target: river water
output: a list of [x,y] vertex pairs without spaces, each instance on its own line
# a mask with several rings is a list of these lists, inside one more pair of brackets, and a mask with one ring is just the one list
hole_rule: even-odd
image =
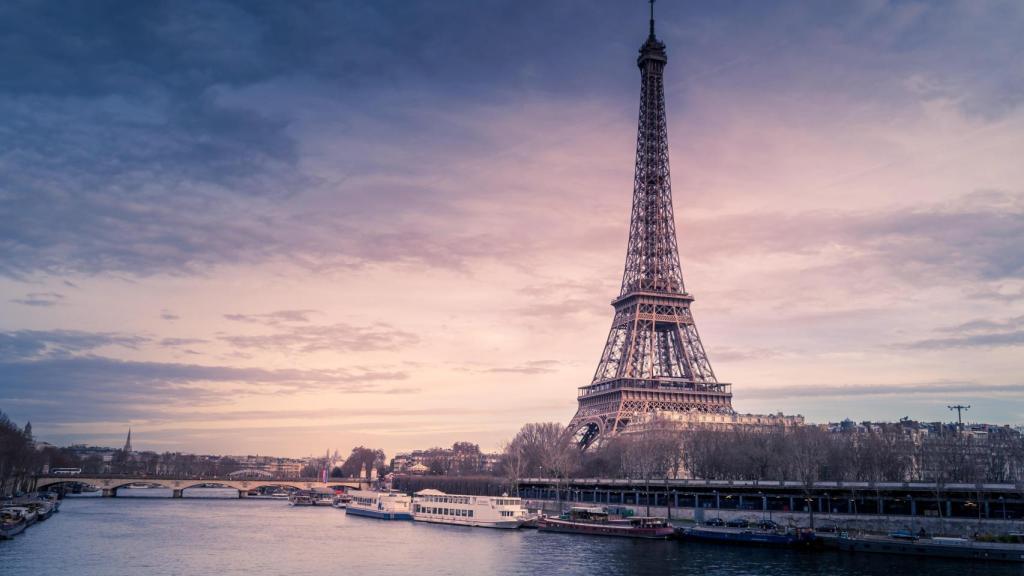
[[[830,552],[808,553],[680,543],[673,541],[643,541],[543,533],[532,530],[508,531],[432,525],[407,521],[386,521],[346,516],[345,512],[327,507],[291,507],[279,500],[131,498],[67,498],[60,513],[9,541],[0,541],[0,576],[127,576],[330,575],[571,575],[604,576],[635,575],[818,575],[841,576],[923,574],[931,576],[1024,575],[1024,566],[976,564],[962,561],[917,560],[886,556],[854,556]],[[144,490],[145,495],[166,496],[162,490]]]

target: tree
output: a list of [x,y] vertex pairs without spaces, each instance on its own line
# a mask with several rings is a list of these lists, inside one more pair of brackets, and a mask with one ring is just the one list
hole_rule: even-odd
[[35,471],[36,457],[35,451],[30,437],[7,417],[7,415],[0,411],[0,495],[10,494],[18,490],[30,474]]
[[560,500],[561,493],[560,489],[562,480],[570,476],[579,464],[580,456],[578,449],[562,424],[551,422],[545,423],[530,423],[523,426],[507,447],[511,447],[516,452],[510,456],[518,459],[517,465],[519,474],[553,477],[556,481],[556,490]]
[[519,496],[519,481],[527,469],[526,465],[525,450],[518,436],[512,440],[506,442],[503,451],[501,466],[502,471],[508,479],[513,488],[515,495]]
[[647,497],[647,515],[650,515],[650,481],[655,478],[667,478],[670,470],[678,459],[682,450],[681,437],[672,422],[655,417],[641,423],[639,431],[626,435],[626,446],[623,452],[623,468],[628,471],[628,476],[643,480]]
[[352,449],[351,453],[341,467],[344,477],[358,477],[361,473],[365,473],[368,480],[371,475],[371,471],[376,466],[380,474],[384,472],[382,465],[384,457],[384,452],[380,449],[372,449],[361,446]]

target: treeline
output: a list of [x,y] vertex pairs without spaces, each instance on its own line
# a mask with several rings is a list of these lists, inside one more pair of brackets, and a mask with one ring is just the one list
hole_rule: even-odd
[[335,451],[336,457],[330,460],[326,459],[314,459],[302,469],[301,476],[306,477],[317,477],[325,466],[330,466],[330,478],[354,478],[358,477],[371,478],[375,469],[380,477],[386,474],[384,450],[358,446],[353,448],[348,457],[341,465],[331,466],[331,461],[338,459]]
[[510,480],[532,477],[565,478],[593,477],[644,480],[682,477],[719,480],[851,481],[917,481],[947,483],[1014,483],[1024,481],[1024,436],[1010,428],[994,428],[983,437],[952,428],[933,434],[912,434],[896,423],[867,431],[833,431],[817,426],[786,428],[678,429],[668,422],[653,421],[639,431],[610,438],[582,453],[560,423],[528,424],[504,447],[503,471]]
[[791,429],[752,430],[739,428],[727,431],[697,430],[683,433],[685,467],[692,477],[729,480],[780,479],[806,482],[821,481],[913,481],[947,483],[1014,483],[1024,480],[1024,439],[1019,432],[1006,428],[991,429],[987,435],[979,436],[955,429],[941,429],[936,434],[912,435],[896,423],[868,431],[833,432],[816,426],[808,426]]
[[680,476],[684,463],[683,434],[669,427],[651,427],[629,435],[620,435],[607,439],[597,447],[582,453],[561,423],[527,423],[505,447],[503,455],[503,470],[510,479],[533,477],[560,478],[587,477],[649,479]]
[[28,487],[29,478],[38,464],[38,455],[35,450],[31,435],[31,428],[28,424],[24,429],[19,427],[11,421],[7,415],[0,411],[0,496],[6,496]]

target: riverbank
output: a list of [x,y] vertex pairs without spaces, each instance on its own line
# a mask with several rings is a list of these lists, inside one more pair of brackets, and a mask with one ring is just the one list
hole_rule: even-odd
[[[838,526],[840,530],[885,534],[898,531],[909,531],[915,533],[923,529],[930,534],[944,536],[972,536],[976,534],[987,534],[998,535],[1024,532],[1024,520],[979,519],[894,516],[853,515],[814,513],[814,526],[818,529]],[[714,518],[721,518],[726,521],[743,518],[754,521],[769,518],[782,525],[805,528],[811,526],[811,516],[806,512],[774,512],[766,513],[756,510],[717,510],[713,508],[701,508],[650,506],[650,515],[666,517],[678,524],[687,524]],[[530,510],[541,510],[548,514],[558,514],[573,506],[602,506],[596,504],[534,499],[523,499]],[[632,510],[636,515],[648,515],[648,506],[624,505],[614,505]]]
[[27,495],[14,498],[7,498],[0,506],[0,540],[10,540],[22,534],[31,527],[37,524],[48,520],[60,510],[61,502],[56,496],[43,496]]

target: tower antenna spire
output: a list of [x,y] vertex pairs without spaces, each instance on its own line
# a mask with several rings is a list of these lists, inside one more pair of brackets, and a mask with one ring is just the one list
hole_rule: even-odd
[[655,35],[654,5],[655,0],[649,0],[650,8],[650,36],[652,39]]

